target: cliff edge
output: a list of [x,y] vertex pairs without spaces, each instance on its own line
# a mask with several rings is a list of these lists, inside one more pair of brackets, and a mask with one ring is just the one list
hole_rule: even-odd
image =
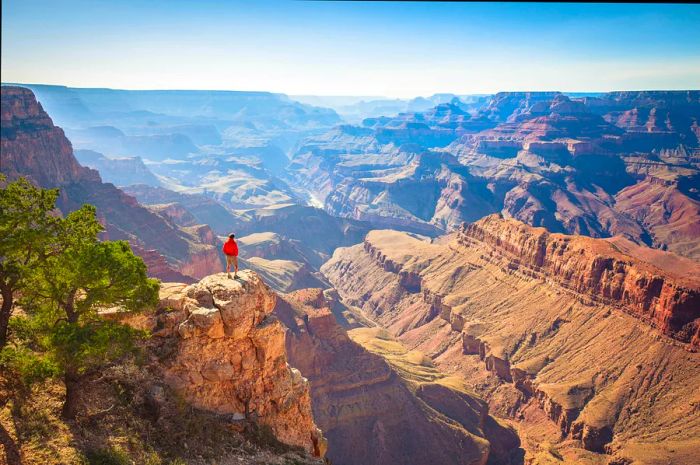
[[255,272],[243,270],[235,281],[222,273],[209,276],[191,285],[172,283],[163,284],[158,310],[152,314],[130,318],[128,324],[152,330],[152,354],[161,354],[160,360],[153,367],[161,372],[163,382],[189,404],[199,409],[227,416],[234,421],[252,420],[260,424],[269,426],[277,439],[289,445],[300,447],[317,456],[323,456],[326,448],[325,440],[313,420],[308,382],[299,371],[288,365],[285,349],[285,328],[272,313],[277,297]]

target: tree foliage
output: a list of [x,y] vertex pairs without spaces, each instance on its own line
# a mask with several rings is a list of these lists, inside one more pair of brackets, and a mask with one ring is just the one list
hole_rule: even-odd
[[[14,306],[14,296],[18,289],[26,286],[26,279],[31,271],[43,262],[49,243],[56,237],[61,219],[52,214],[58,194],[58,189],[41,189],[34,186],[23,177],[0,188],[0,291],[3,301],[0,310],[0,348],[4,347],[7,340],[9,320]],[[0,184],[5,181],[4,176],[0,175]]]
[[102,228],[95,215],[95,208],[90,205],[85,205],[71,213],[62,221],[54,248],[48,255],[43,266],[34,270],[28,277],[28,284],[31,289],[22,301],[28,308],[42,310],[51,319],[65,318],[69,323],[86,322],[96,317],[98,309],[118,306],[123,311],[134,311],[156,304],[158,285],[156,280],[147,278],[145,265],[140,257],[135,256],[126,241],[98,241],[98,235]]
[[[3,228],[9,228],[13,225],[39,225],[40,233],[17,234],[3,243],[10,259],[3,259],[4,270],[12,270],[14,283],[21,296],[19,301],[24,312],[23,316],[13,318],[11,324],[16,343],[0,351],[0,364],[28,382],[48,376],[62,376],[66,387],[66,399],[62,415],[68,418],[75,417],[80,384],[84,376],[135,350],[135,339],[143,335],[137,330],[105,317],[101,312],[111,308],[121,312],[137,311],[153,306],[157,302],[159,285],[157,280],[148,278],[143,260],[134,255],[127,241],[99,241],[98,236],[102,229],[93,206],[86,205],[62,218],[51,215],[56,197],[55,191],[39,191],[24,180],[7,186],[12,193],[6,195],[19,201],[20,208],[3,209]],[[12,244],[30,251],[22,255],[12,248]],[[21,256],[36,255],[37,257],[22,261]],[[38,200],[44,203],[38,207],[29,204]],[[27,209],[36,210],[28,215]]]

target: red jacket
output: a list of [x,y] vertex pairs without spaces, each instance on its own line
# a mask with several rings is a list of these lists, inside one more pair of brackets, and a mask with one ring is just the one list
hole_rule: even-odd
[[223,253],[229,256],[238,256],[238,247],[236,242],[235,239],[233,239],[229,238],[227,242],[225,242],[223,246]]

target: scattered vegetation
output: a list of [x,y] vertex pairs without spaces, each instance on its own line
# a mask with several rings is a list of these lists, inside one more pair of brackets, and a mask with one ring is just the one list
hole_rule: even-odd
[[[34,385],[24,397],[14,397],[0,412],[0,426],[4,427],[23,455],[22,465],[95,464],[194,465],[215,464],[319,464],[304,454],[277,441],[269,429],[242,421],[233,421],[226,417],[198,410],[184,402],[172,391],[161,384],[155,371],[135,357],[129,357],[81,380],[81,394],[76,420],[67,421],[60,416],[62,399],[65,389],[61,381],[52,379]],[[143,341],[145,351],[151,341]]]

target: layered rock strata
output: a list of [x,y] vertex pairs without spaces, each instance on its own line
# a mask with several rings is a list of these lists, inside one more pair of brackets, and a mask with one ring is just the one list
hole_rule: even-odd
[[[533,228],[515,221],[505,221],[493,214],[476,223],[465,226],[457,236],[457,243],[469,248],[476,241],[492,246],[495,255],[504,261],[507,268],[535,277],[553,281],[558,285],[579,295],[623,310],[661,330],[665,334],[683,342],[690,342],[700,328],[700,290],[698,276],[685,276],[681,269],[674,273],[664,272],[653,265],[617,251],[613,244],[585,237],[551,234],[542,228]],[[689,349],[698,349],[692,343]]]
[[528,428],[528,415],[518,412],[533,404],[556,425],[558,433],[545,439],[556,443],[566,437],[576,442],[563,444],[564,454],[579,455],[570,444],[599,453],[604,451],[622,459],[641,459],[648,448],[654,448],[658,456],[676,463],[687,463],[700,425],[697,413],[700,366],[697,332],[700,288],[698,264],[669,253],[616,241],[546,233],[545,229],[529,227],[517,221],[491,216],[464,228],[460,232],[431,241],[392,231],[372,231],[361,245],[338,250],[322,271],[347,303],[360,308],[364,315],[386,327],[410,348],[426,353],[445,371],[461,376],[471,387],[488,398],[493,411],[521,418],[524,430]]
[[[490,416],[486,403],[459,388],[459,383],[452,385],[433,368],[416,363],[393,366],[380,355],[373,353],[354,341],[338,323],[330,308],[332,304],[320,289],[305,289],[280,297],[275,312],[290,329],[287,339],[289,359],[310,381],[314,416],[329,441],[328,457],[333,464],[346,465],[452,463],[461,464],[508,463],[509,457],[517,455],[519,445],[516,434]],[[419,380],[414,377],[416,373],[424,373]],[[398,344],[387,342],[400,351]],[[359,328],[360,332],[373,329]]]

